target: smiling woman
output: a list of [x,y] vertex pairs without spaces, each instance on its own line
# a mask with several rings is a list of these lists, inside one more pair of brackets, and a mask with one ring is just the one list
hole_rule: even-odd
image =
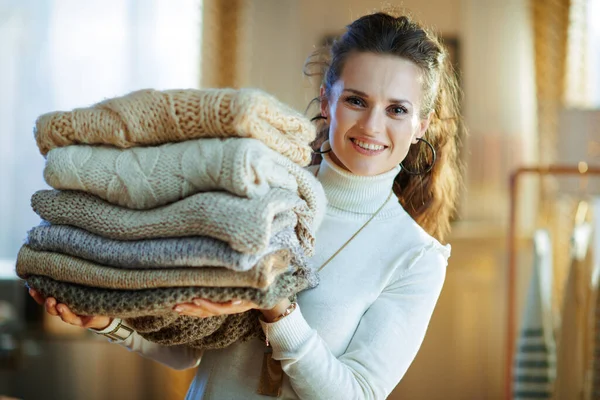
[[378,175],[394,168],[405,158],[411,143],[417,143],[417,139],[422,137],[429,124],[430,114],[421,119],[422,73],[414,63],[398,57],[368,53],[357,53],[350,56],[340,78],[332,87],[328,96],[324,87],[320,90],[324,100],[321,104],[321,113],[330,120],[329,140],[333,151],[331,157],[340,166],[357,175],[366,176]]
[[[186,399],[262,399],[266,395],[289,399],[385,399],[405,374],[419,350],[444,282],[451,247],[441,243],[449,228],[449,217],[454,208],[460,179],[457,161],[457,140],[460,120],[455,76],[451,72],[447,52],[434,35],[407,17],[376,13],[359,18],[347,27],[347,32],[333,45],[326,61],[321,92],[321,132],[327,139],[321,148],[322,161],[307,171],[317,177],[327,198],[327,208],[315,235],[315,251],[308,263],[311,270],[319,274],[320,282],[317,287],[299,293],[295,302],[285,298],[274,307],[257,313],[266,341],[237,342],[219,350],[195,349],[184,346],[164,346],[150,342],[119,319],[97,319],[94,327],[124,347],[177,369],[198,368]],[[249,301],[217,303],[198,298],[173,307],[183,315],[203,318],[244,312],[259,307]],[[78,326],[87,324],[54,302],[46,303],[48,312]]]
[[458,148],[463,126],[459,98],[459,87],[448,50],[440,42],[435,35],[405,16],[397,18],[385,13],[378,13],[359,19],[349,26],[351,30],[340,39],[314,52],[305,64],[304,73],[309,76],[322,76],[319,100],[321,115],[315,119],[320,121],[320,142],[327,140],[330,147],[332,160],[341,167],[357,175],[369,176],[379,174],[401,164],[402,170],[394,180],[393,190],[406,211],[431,235],[442,241],[450,228],[449,223],[455,208],[462,177],[458,156]]

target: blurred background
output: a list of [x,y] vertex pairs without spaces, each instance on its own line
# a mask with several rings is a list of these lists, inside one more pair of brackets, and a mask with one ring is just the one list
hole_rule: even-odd
[[600,0],[409,0],[387,3],[367,0],[0,0],[0,394],[27,399],[182,399],[194,371],[175,372],[123,350],[90,333],[48,319],[29,297],[14,273],[15,258],[28,229],[40,223],[28,202],[33,192],[47,187],[43,179],[44,158],[39,154],[31,131],[38,114],[81,107],[141,88],[259,87],[302,112],[317,94],[318,83],[304,78],[301,71],[307,55],[340,32],[355,18],[388,5],[401,7],[441,35],[454,60],[464,94],[462,103],[468,135],[462,139],[461,157],[467,166],[465,185],[449,242],[453,247],[446,283],[420,353],[390,399],[508,399],[512,384],[511,368],[531,284],[534,234],[543,228],[552,234],[552,309],[559,319],[569,295],[567,284],[571,261],[571,240],[578,210],[597,199],[600,158]]

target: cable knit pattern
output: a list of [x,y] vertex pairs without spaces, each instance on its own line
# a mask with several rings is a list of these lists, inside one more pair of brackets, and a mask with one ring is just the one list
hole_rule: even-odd
[[197,90],[193,89],[161,91],[146,89],[133,92],[127,95],[106,100],[86,108],[81,108],[68,112],[53,112],[40,116],[36,122],[35,135],[37,144],[42,154],[47,154],[51,149],[76,144],[107,144],[122,148],[161,144],[205,137],[250,137],[262,140],[266,145],[301,165],[308,165],[311,160],[311,149],[309,145],[316,137],[315,128],[309,120],[271,95],[257,89],[215,89]]
[[263,196],[272,188],[284,188],[297,193],[307,204],[310,212],[302,216],[304,224],[312,226],[316,231],[324,214],[326,199],[322,186],[312,174],[287,158],[273,151],[256,139],[202,139],[160,146],[121,150],[109,147],[87,146],[70,146],[50,151],[44,173],[47,183],[56,189],[67,190],[79,190],[94,194],[111,203],[133,209],[147,209],[174,202],[199,192],[222,190],[241,196],[253,198]]
[[38,191],[32,197],[32,207],[37,214],[53,224],[64,224],[76,226],[105,237],[121,240],[131,240],[167,237],[180,237],[197,235],[208,236],[227,242],[234,250],[246,253],[263,253],[268,246],[270,237],[286,227],[294,226],[296,215],[300,217],[296,226],[296,233],[307,255],[312,255],[314,248],[314,234],[312,226],[306,224],[310,212],[305,202],[294,193],[283,189],[272,189],[263,197],[252,199],[243,198],[224,192],[199,193],[163,207],[145,211],[132,210],[113,205],[95,196],[83,192],[47,190]]
[[304,257],[300,244],[292,228],[286,228],[272,237],[265,252],[256,254],[246,254],[234,250],[225,242],[205,236],[195,236],[179,238],[168,238],[127,241],[112,240],[69,225],[51,225],[46,222],[30,230],[25,243],[34,250],[62,253],[98,263],[121,268],[135,268],[160,269],[176,267],[202,267],[207,266],[227,268],[236,271],[246,271],[254,267],[262,257],[266,262],[277,250],[286,249],[292,253],[293,263],[300,264],[299,258]]
[[[148,209],[170,203],[200,192],[224,190],[242,197],[259,197],[265,195],[272,186],[296,191],[298,187],[296,181],[285,168],[276,162],[281,156],[256,139],[199,139],[177,143],[170,143],[155,147],[138,147],[124,150],[106,146],[76,145],[53,149],[48,153],[44,176],[47,183],[55,189],[84,191],[94,194],[111,203],[134,209]],[[302,168],[295,163],[295,168]]]
[[126,269],[111,267],[63,254],[43,251],[36,251],[25,245],[21,247],[17,257],[16,270],[19,277],[25,279],[30,275],[39,275],[46,276],[59,281],[79,284],[98,288],[119,289],[127,289],[132,290],[180,286],[237,287],[248,287],[264,289],[271,285],[276,277],[287,270],[290,265],[290,252],[286,250],[280,250],[271,255],[260,260],[254,268],[241,272],[219,267],[196,267],[156,269]]
[[193,318],[179,315],[171,309],[177,304],[190,302],[195,298],[203,298],[217,302],[224,302],[236,299],[252,301],[262,308],[270,308],[283,299],[291,297],[304,290],[318,285],[317,275],[309,268],[300,265],[296,271],[282,274],[266,291],[250,288],[171,287],[167,288],[136,290],[101,289],[57,281],[44,276],[32,275],[26,279],[28,285],[37,290],[45,297],[55,297],[58,302],[66,304],[74,313],[81,315],[105,315],[127,319],[127,324],[140,330],[139,334],[151,341],[166,345],[187,344],[197,348],[222,348],[241,340],[246,340],[260,335],[260,325],[254,309],[242,314],[204,318]]

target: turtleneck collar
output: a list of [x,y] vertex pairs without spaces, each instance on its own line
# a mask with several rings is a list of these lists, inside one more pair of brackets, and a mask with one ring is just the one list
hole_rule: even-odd
[[[388,198],[392,189],[394,179],[400,171],[400,166],[382,174],[371,176],[363,176],[355,175],[335,164],[328,153],[324,153],[322,162],[319,167],[317,177],[324,189],[328,201],[328,205],[344,211],[362,214],[371,214],[377,210]],[[324,142],[322,149],[329,149],[329,142]],[[398,201],[392,198],[389,203],[398,205]]]

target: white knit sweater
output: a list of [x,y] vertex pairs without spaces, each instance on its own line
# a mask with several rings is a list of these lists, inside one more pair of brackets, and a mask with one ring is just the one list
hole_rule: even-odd
[[[317,288],[301,293],[298,300],[299,307],[289,316],[267,326],[274,358],[281,360],[285,375],[281,399],[385,399],[404,375],[420,347],[443,284],[450,246],[443,246],[418,226],[393,197],[380,214],[339,254],[321,272],[321,283]],[[267,399],[256,393],[265,345],[258,340],[237,344],[223,350],[202,352],[180,347],[162,347],[146,341],[135,333],[121,345],[150,358],[178,369],[200,366],[186,399]],[[328,202],[326,216],[317,234],[316,255],[310,260],[312,267],[317,268],[353,235],[389,196],[393,180],[399,169],[372,178],[353,175],[337,167],[327,155],[318,170],[318,178],[324,186]]]

